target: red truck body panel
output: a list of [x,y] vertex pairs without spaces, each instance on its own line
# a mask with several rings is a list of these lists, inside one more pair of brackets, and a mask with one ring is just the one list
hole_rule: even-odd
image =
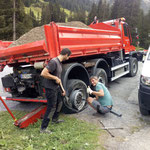
[[62,48],[69,48],[72,52],[71,58],[92,55],[101,54],[105,54],[109,52],[118,51],[122,49],[121,37],[121,33],[119,29],[116,29],[112,27],[104,24],[101,28],[102,29],[82,28],[69,27],[63,26],[58,26],[53,21],[50,25],[46,25],[44,26],[45,30],[45,34],[46,40],[38,41],[17,46],[9,48],[5,48],[0,50],[0,63],[1,67],[7,65],[5,64],[10,64],[22,62],[31,63],[38,61],[40,61],[53,58],[59,55],[60,52]]
[[[121,50],[122,47],[121,42],[121,32],[118,30],[113,30],[110,28],[109,30],[101,29],[96,30],[98,29],[82,28],[73,28],[69,27],[55,26],[57,25],[53,23],[49,26],[45,26],[45,29],[47,30],[50,28],[51,31],[56,32],[56,38],[53,38],[56,40],[48,40],[51,38],[46,38],[47,40],[48,46],[48,50],[54,52],[55,52],[55,56],[59,54],[62,48],[69,48],[72,52],[71,58],[72,57],[77,57],[90,55],[101,54],[105,54],[109,52],[117,51]],[[47,36],[47,32],[46,32],[46,36]],[[52,57],[54,56],[52,55],[51,55]]]
[[12,41],[1,41],[0,39],[0,50],[6,48],[11,44],[12,44]]

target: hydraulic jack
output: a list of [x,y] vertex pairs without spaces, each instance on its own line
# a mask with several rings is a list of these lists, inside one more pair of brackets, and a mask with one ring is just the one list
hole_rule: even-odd
[[31,112],[27,114],[21,118],[17,120],[13,114],[4,101],[0,95],[0,99],[7,110],[12,117],[14,121],[14,125],[20,128],[25,128],[29,126],[31,124],[33,124],[38,121],[38,119],[44,118],[42,117],[44,116],[47,106],[45,105],[43,105],[35,109]]

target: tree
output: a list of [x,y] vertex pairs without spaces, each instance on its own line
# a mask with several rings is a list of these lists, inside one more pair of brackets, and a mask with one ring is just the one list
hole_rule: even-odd
[[120,3],[121,5],[120,0],[115,0],[113,6],[112,7],[111,14],[111,18],[113,19],[120,18],[118,17],[121,10],[121,8]]
[[11,38],[13,34],[12,31],[12,15],[13,11],[12,7],[13,9],[12,5],[12,1],[8,0],[10,1],[1,0],[0,3],[0,21],[2,21],[0,24],[1,24],[0,27],[0,40],[8,40],[10,35]]
[[97,7],[95,3],[93,3],[91,11],[89,12],[88,19],[88,24],[91,24],[92,23],[95,16],[97,16]]
[[65,22],[66,18],[66,12],[65,14],[64,9],[61,9],[60,5],[57,3],[53,3],[49,2],[49,5],[45,6],[42,7],[42,18],[41,22],[42,26],[44,24],[46,24],[52,21],[57,22]]
[[143,14],[142,19],[140,26],[139,27],[139,33],[140,39],[139,37],[140,45],[140,46],[146,48],[144,49],[148,49],[148,48],[150,44],[150,25],[149,27],[150,21],[150,9],[148,13],[148,14],[144,16]]
[[112,7],[112,13],[111,17],[114,18],[118,18],[125,17],[129,25],[131,30],[131,34],[133,38],[133,43],[135,44],[136,33],[135,32],[135,28],[138,28],[140,15],[141,10],[140,8],[140,4],[141,0],[115,0],[114,5]]
[[15,13],[16,5],[16,0],[13,0],[13,41],[17,40],[16,39],[16,11]]
[[13,8],[13,4],[14,0],[10,0],[4,1],[6,0],[1,0],[0,3],[0,20],[2,21],[2,25],[0,25],[0,39],[3,40],[13,40],[13,13],[14,11],[16,12],[15,17],[16,25],[15,23],[16,29],[16,38],[18,38],[23,34],[28,31],[33,27],[33,23],[31,17],[25,14],[24,10],[24,6],[21,0],[17,0],[16,2],[16,6],[15,11]]
[[69,16],[68,21],[80,21],[86,24],[86,17],[87,19],[86,12],[84,10],[80,10],[80,8],[78,11],[73,13],[74,12],[71,12],[70,17]]

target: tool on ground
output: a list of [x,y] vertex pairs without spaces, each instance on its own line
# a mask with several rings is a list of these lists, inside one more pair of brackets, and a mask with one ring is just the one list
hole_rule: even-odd
[[119,114],[111,110],[110,109],[110,113],[111,113],[119,117],[122,117],[122,114]]
[[12,113],[2,98],[1,96],[0,99],[7,110],[10,114],[14,120],[14,122],[15,120],[14,125],[20,128],[25,128],[29,126],[31,124],[33,124],[39,120],[37,119],[41,119],[44,115],[47,107],[46,105],[43,105],[35,109],[31,112],[27,114],[21,118],[17,120]]
[[[116,137],[109,131],[106,127],[106,131],[112,136],[110,137]],[[105,128],[105,126],[102,121],[99,120],[100,124]]]
[[100,129],[105,130],[112,130],[119,129],[123,129],[123,127],[105,127]]

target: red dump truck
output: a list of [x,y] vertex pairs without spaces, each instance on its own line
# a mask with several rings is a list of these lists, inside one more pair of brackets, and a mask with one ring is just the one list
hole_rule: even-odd
[[40,74],[45,64],[51,59],[59,55],[61,49],[65,48],[69,48],[72,52],[70,59],[63,64],[62,82],[64,87],[66,91],[66,98],[64,98],[64,103],[67,109],[72,112],[78,112],[84,109],[86,105],[86,101],[87,95],[86,89],[89,84],[89,76],[94,75],[98,76],[100,81],[105,84],[109,81],[113,81],[125,75],[134,76],[136,75],[138,68],[138,55],[136,51],[135,52],[135,47],[131,45],[132,41],[128,25],[125,20],[119,19],[115,19],[100,23],[92,24],[86,28],[74,27],[59,25],[53,22],[48,25],[44,25],[45,37],[41,40],[16,46],[0,49],[0,71],[2,71],[6,65],[13,67],[13,73],[7,75],[2,78],[2,83],[5,91],[11,93],[13,97],[8,97],[5,99],[9,100],[25,102],[37,102],[46,103],[45,90],[42,83],[43,79]]

